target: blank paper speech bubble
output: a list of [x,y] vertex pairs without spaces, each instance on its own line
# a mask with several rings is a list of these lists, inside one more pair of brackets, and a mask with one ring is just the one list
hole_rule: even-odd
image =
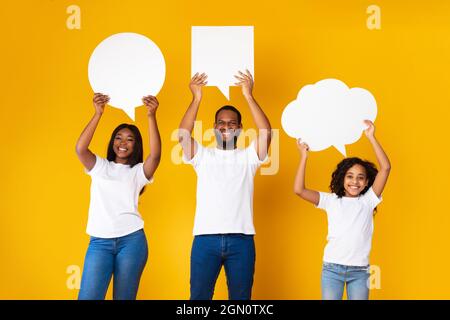
[[372,94],[365,89],[359,88],[350,88],[343,82],[336,79],[326,79],[318,82],[316,84],[304,86],[298,93],[297,99],[288,104],[284,110],[282,116],[282,126],[285,132],[290,136],[294,138],[300,138],[307,143],[312,151],[319,151],[327,148],[333,146],[346,157],[346,152],[345,145],[354,143],[360,138],[363,131],[366,127],[363,121],[368,120],[374,121],[377,114],[377,107],[376,102]]
[[229,101],[229,87],[234,86],[237,81],[234,76],[239,71],[245,72],[246,68],[254,75],[254,45],[253,26],[222,26],[218,27],[206,26],[192,26],[191,77],[197,72],[203,73],[204,71],[208,76],[208,86],[217,86]]
[[119,33],[111,36],[102,41],[95,49],[90,57],[88,69],[88,75],[91,86],[94,92],[99,92],[110,96],[110,105],[125,111],[128,116],[134,121],[135,115],[135,108],[142,105],[142,97],[148,95],[156,96],[162,87],[165,79],[165,61],[162,53],[156,44],[145,36],[134,33]]

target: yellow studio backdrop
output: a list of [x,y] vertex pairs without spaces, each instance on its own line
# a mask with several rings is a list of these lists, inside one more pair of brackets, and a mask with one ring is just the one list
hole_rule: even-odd
[[[449,210],[447,205],[449,180],[448,121],[450,114],[449,76],[450,72],[450,1],[362,1],[160,1],[43,0],[39,1],[3,1],[0,9],[1,37],[1,111],[2,121],[1,166],[0,299],[73,299],[77,297],[77,270],[81,271],[89,239],[85,232],[88,212],[90,179],[75,155],[75,141],[93,114],[92,92],[86,73],[91,52],[105,38],[118,32],[137,32],[153,40],[163,52],[166,62],[166,80],[158,97],[160,105],[157,115],[163,143],[163,157],[152,184],[139,200],[149,244],[149,258],[140,285],[138,299],[189,299],[189,264],[195,206],[196,174],[191,166],[173,164],[170,154],[177,144],[171,137],[192,98],[187,85],[190,78],[191,26],[254,26],[255,52],[255,96],[271,121],[272,128],[279,129],[279,169],[276,175],[257,175],[255,179],[254,206],[257,255],[253,299],[319,299],[321,264],[327,229],[326,214],[293,194],[293,181],[299,158],[295,142],[281,130],[281,115],[285,106],[295,98],[300,88],[326,78],[338,78],[351,87],[362,87],[372,92],[378,103],[377,136],[391,159],[392,172],[376,217],[371,263],[379,267],[378,288],[371,290],[371,299],[450,299],[450,280],[441,268],[449,263]],[[318,190],[328,191],[331,173],[342,156],[335,148],[310,154],[306,184]],[[107,107],[91,145],[93,151],[104,157],[111,132],[119,123],[131,121],[122,110]],[[206,87],[198,118],[206,129],[212,126],[215,109],[228,102],[216,87]],[[230,103],[242,110],[244,128],[255,126],[239,88],[231,87]],[[357,143],[347,146],[347,155],[376,160],[368,140],[363,136]],[[381,13],[381,29],[371,30],[367,25],[369,5],[378,5]],[[69,30],[66,23],[70,4],[80,7],[80,29]],[[136,123],[147,142],[148,132],[145,108],[139,107],[136,114]],[[227,290],[222,270],[215,292],[215,299],[227,299]]]

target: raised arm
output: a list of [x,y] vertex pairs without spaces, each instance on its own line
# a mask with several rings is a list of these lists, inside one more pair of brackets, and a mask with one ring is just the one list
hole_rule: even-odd
[[95,109],[95,113],[87,125],[82,132],[77,142],[76,147],[76,152],[79,159],[84,166],[87,170],[91,170],[94,166],[96,161],[95,155],[90,151],[89,146],[99,122],[103,114],[105,105],[109,102],[109,96],[98,93],[94,93],[93,104]]
[[297,140],[297,146],[301,154],[301,157],[294,183],[294,192],[300,197],[312,203],[317,206],[319,204],[320,196],[319,192],[305,188],[305,175],[307,159],[308,155],[309,147],[306,143],[302,143],[300,138]]
[[191,160],[194,156],[196,152],[196,148],[192,134],[193,129],[202,97],[202,87],[207,84],[207,75],[204,73],[200,74],[196,73],[191,80],[189,86],[193,96],[192,100],[180,123],[178,133],[178,138],[183,150],[183,152],[187,159]]
[[372,186],[373,190],[378,197],[380,197],[383,191],[387,181],[391,169],[391,165],[389,160],[386,154],[380,144],[375,137],[375,127],[373,123],[369,120],[365,120],[364,123],[368,126],[365,133],[373,148],[376,155],[377,160],[379,167],[378,173]]
[[245,73],[239,71],[239,74],[235,76],[239,82],[235,85],[241,86],[243,94],[248,104],[254,121],[258,129],[258,135],[255,146],[260,160],[264,160],[268,152],[271,140],[271,126],[269,121],[267,117],[263,111],[254,98],[252,92],[254,83],[253,78],[250,72],[247,69]]
[[145,175],[147,179],[151,179],[153,176],[160,162],[161,156],[161,141],[156,118],[156,113],[159,103],[156,97],[150,95],[143,98],[142,100],[144,104],[147,108],[147,113],[149,125],[149,139],[150,153],[143,164],[144,170]]

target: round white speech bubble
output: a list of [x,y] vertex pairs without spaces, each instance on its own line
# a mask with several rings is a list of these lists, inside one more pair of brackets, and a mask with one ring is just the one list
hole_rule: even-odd
[[135,33],[119,33],[108,37],[101,42],[93,51],[90,58],[88,68],[88,73],[89,81],[94,92],[99,92],[110,96],[110,100],[109,105],[121,109],[134,121],[135,115],[135,108],[142,105],[142,97],[148,95],[156,96],[162,88],[165,78],[165,62],[163,54],[155,43],[145,36]]
[[320,81],[313,85],[306,85],[299,91],[297,99],[288,104],[284,110],[281,119],[283,130],[290,136],[294,138],[300,138],[309,145],[311,151],[319,151],[327,148],[333,146],[346,157],[346,152],[345,145],[354,143],[360,138],[363,131],[366,127],[363,121],[368,120],[375,121],[377,113],[377,105],[374,97],[368,90],[361,88],[350,88],[343,82],[336,79],[326,79]]

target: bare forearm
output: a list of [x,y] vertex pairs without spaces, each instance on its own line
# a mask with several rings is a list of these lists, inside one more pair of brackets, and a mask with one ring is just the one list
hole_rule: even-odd
[[271,126],[269,121],[267,117],[261,108],[252,95],[246,95],[245,97],[249,106],[254,122],[258,129],[263,130],[261,129],[266,129],[267,131],[271,131]]
[[391,167],[391,165],[388,157],[384,151],[382,147],[375,137],[375,136],[372,137],[368,139],[371,143],[375,153],[380,169],[380,170],[389,171]]
[[305,190],[305,178],[306,164],[307,160],[306,157],[302,157],[299,164],[296,175],[294,183],[294,192],[299,195]]
[[150,157],[151,157],[155,159],[160,159],[161,155],[161,140],[159,131],[156,118],[156,115],[151,115],[153,116],[149,116],[149,133],[150,153]]
[[199,98],[193,98],[184,116],[183,117],[179,126],[179,129],[182,129],[187,131],[192,134],[192,132],[197,115],[201,99]]
[[101,118],[102,114],[96,112],[82,132],[78,140],[76,145],[76,149],[77,153],[81,153],[88,150],[88,148],[91,142],[96,129]]
[[319,204],[320,197],[320,193],[318,191],[307,189],[305,186],[305,174],[306,168],[307,156],[303,156],[300,161],[299,165],[295,179],[294,186],[294,191],[298,196],[307,201],[315,205]]

